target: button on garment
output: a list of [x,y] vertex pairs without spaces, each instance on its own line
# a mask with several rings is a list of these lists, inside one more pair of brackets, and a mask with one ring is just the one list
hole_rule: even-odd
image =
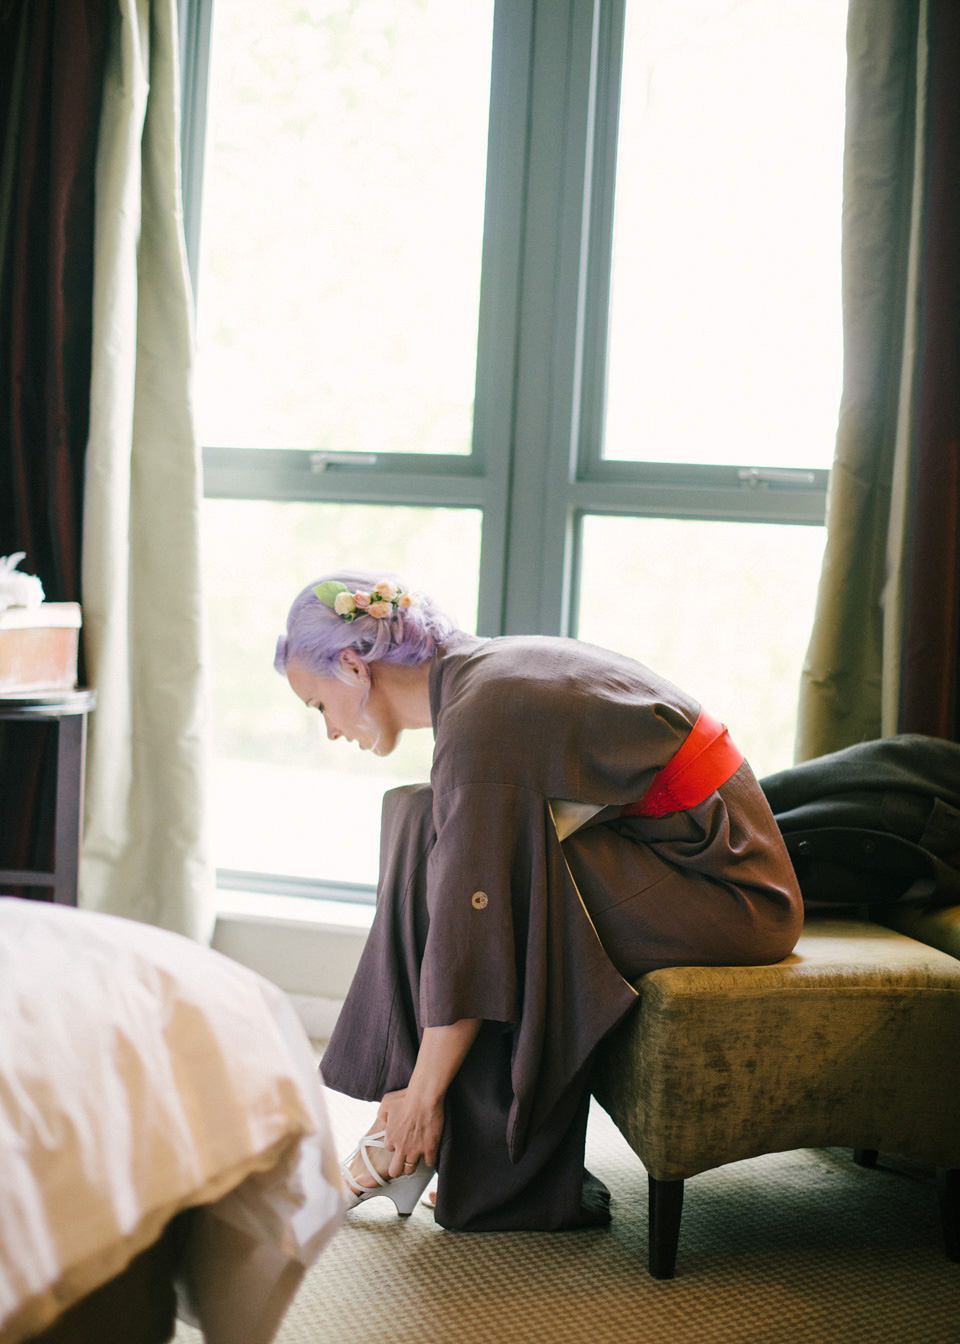
[[476,891],[471,898],[472,904],[476,909],[480,910],[486,907],[488,903],[488,895],[482,891]]

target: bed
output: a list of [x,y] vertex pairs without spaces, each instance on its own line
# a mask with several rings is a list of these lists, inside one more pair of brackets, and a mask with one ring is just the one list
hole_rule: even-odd
[[77,1344],[88,1339],[99,1344],[156,1344],[173,1336],[174,1311],[201,1329],[208,1344],[269,1344],[306,1270],[335,1231],[344,1213],[340,1181],[312,1049],[285,995],[253,972],[186,938],[129,920],[36,901],[1,898],[0,903],[0,1321],[0,1344]]

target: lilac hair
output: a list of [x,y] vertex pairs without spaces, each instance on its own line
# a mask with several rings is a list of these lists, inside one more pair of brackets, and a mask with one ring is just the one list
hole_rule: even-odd
[[347,622],[317,597],[314,589],[321,583],[332,580],[345,584],[350,591],[369,591],[383,578],[405,587],[396,575],[358,571],[350,571],[328,575],[311,583],[297,595],[288,613],[286,634],[279,637],[274,662],[275,669],[282,675],[291,659],[302,663],[316,675],[346,677],[340,667],[340,654],[350,648],[366,663],[381,661],[388,664],[417,665],[429,660],[439,644],[457,629],[455,622],[422,593],[417,593],[415,604],[390,617],[379,619],[366,615]]

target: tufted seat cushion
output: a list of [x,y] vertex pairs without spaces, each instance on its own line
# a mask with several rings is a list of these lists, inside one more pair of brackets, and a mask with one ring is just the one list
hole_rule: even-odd
[[954,1066],[960,1026],[960,960],[888,928],[861,922],[826,919],[809,922],[793,956],[766,967],[679,967],[653,971],[638,981],[639,1007],[605,1043],[598,1061],[594,1093],[657,1181],[680,1180],[731,1161],[801,1147],[842,1146],[888,1152],[949,1169],[960,1167],[960,1072]]

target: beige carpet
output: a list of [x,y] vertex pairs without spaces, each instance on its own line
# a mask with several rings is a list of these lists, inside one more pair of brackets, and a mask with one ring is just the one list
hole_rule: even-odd
[[[960,1267],[943,1256],[933,1175],[886,1159],[873,1172],[856,1167],[848,1152],[808,1150],[759,1158],[698,1176],[687,1183],[677,1278],[656,1282],[646,1272],[646,1175],[608,1117],[595,1105],[588,1138],[587,1164],[613,1192],[613,1226],[608,1230],[560,1234],[455,1234],[438,1228],[426,1207],[401,1221],[386,1198],[372,1201],[352,1214],[308,1276],[277,1338],[279,1344],[558,1344],[738,1344],[960,1344]],[[367,1124],[371,1108],[330,1093],[331,1115],[344,1152]],[[198,1333],[182,1325],[176,1337],[180,1344],[196,1344]]]

